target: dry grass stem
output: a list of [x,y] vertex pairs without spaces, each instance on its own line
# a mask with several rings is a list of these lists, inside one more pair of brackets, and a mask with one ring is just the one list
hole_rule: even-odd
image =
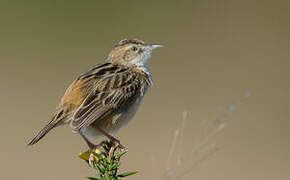
[[[163,180],[179,179],[188,173],[192,171],[192,169],[196,166],[202,161],[217,151],[218,149],[215,143],[210,142],[210,139],[226,127],[228,122],[228,118],[237,107],[239,105],[247,98],[250,96],[250,93],[245,93],[244,96],[232,104],[219,115],[215,118],[203,120],[200,124],[199,130],[195,136],[195,140],[193,143],[192,148],[188,154],[186,154],[186,161],[185,159],[183,151],[184,133],[186,125],[186,122],[188,118],[188,111],[184,111],[182,117],[182,122],[180,127],[176,129],[174,135],[171,146],[167,160],[166,167],[166,171],[162,179]],[[172,160],[175,159],[175,162]]]

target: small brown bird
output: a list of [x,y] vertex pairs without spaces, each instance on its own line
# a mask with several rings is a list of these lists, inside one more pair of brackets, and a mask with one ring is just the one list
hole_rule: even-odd
[[96,139],[98,136],[103,135],[110,139],[113,144],[113,148],[117,147],[124,148],[118,139],[114,138],[111,134],[117,131],[131,120],[136,112],[145,94],[152,83],[152,77],[146,62],[151,58],[152,50],[163,46],[155,44],[147,44],[141,40],[133,39],[124,39],[115,45],[114,49],[110,53],[105,63],[92,68],[87,72],[82,74],[69,86],[61,100],[56,113],[51,120],[27,145],[32,145],[36,143],[41,139],[52,129],[58,126],[70,123],[74,132],[78,132],[84,139],[88,145],[90,149],[94,149],[98,146],[94,144],[89,139]]

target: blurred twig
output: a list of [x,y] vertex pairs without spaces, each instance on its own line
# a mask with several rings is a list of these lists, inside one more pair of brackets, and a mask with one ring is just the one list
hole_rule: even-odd
[[[180,127],[175,130],[173,139],[169,153],[166,165],[166,171],[162,178],[164,180],[179,179],[188,173],[192,171],[193,168],[206,158],[217,151],[217,147],[215,143],[210,143],[210,139],[226,127],[228,118],[236,108],[239,105],[247,98],[250,96],[250,93],[246,93],[244,96],[234,103],[232,104],[224,111],[218,116],[212,119],[208,119],[201,122],[201,123],[191,150],[189,154],[186,156],[186,160],[182,152],[184,137],[185,125],[188,118],[188,112],[186,111],[183,112],[183,115],[181,127]],[[177,161],[172,162],[174,158]]]

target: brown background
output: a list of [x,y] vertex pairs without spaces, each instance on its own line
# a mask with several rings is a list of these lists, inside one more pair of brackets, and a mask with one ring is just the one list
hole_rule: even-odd
[[252,179],[275,180],[290,179],[290,120],[290,64],[289,45],[290,39],[289,2],[281,0],[273,1],[242,0],[238,1],[195,0],[179,1],[115,1],[111,0],[103,1],[96,0],[76,1],[69,0],[45,1],[21,1],[1,0],[0,11],[0,79],[1,83],[0,104],[1,123],[0,130],[0,179],[6,180],[25,179],[84,179],[84,177],[95,173],[76,157],[79,152],[86,150],[86,146],[79,136],[71,133],[70,129],[66,127],[56,129],[37,145],[29,148],[25,145],[49,119],[53,113],[65,89],[75,77],[97,63],[103,62],[113,45],[123,38],[139,38],[149,42],[166,44],[165,48],[156,50],[149,63],[154,79],[154,85],[147,95],[139,111],[130,125],[119,132],[118,136],[129,149],[129,153],[123,161],[124,170],[140,170],[139,174],[127,179],[160,179],[165,169],[165,164],[174,130],[180,125],[182,111],[187,109],[190,113],[186,129],[186,144],[184,148],[184,156],[192,144],[194,129],[202,119],[218,116],[220,107],[225,107],[241,97],[246,92],[251,92],[251,96],[232,113],[229,126],[213,139],[221,150],[202,162],[182,179],[239,180]]

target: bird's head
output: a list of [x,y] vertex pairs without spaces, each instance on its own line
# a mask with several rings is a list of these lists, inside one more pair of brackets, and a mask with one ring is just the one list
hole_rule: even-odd
[[152,53],[152,50],[159,47],[163,47],[163,45],[153,44],[148,44],[140,40],[136,39],[124,39],[117,43],[114,48],[110,53],[108,57],[107,61],[118,64],[131,67],[142,67],[147,66],[147,62],[150,58]]

